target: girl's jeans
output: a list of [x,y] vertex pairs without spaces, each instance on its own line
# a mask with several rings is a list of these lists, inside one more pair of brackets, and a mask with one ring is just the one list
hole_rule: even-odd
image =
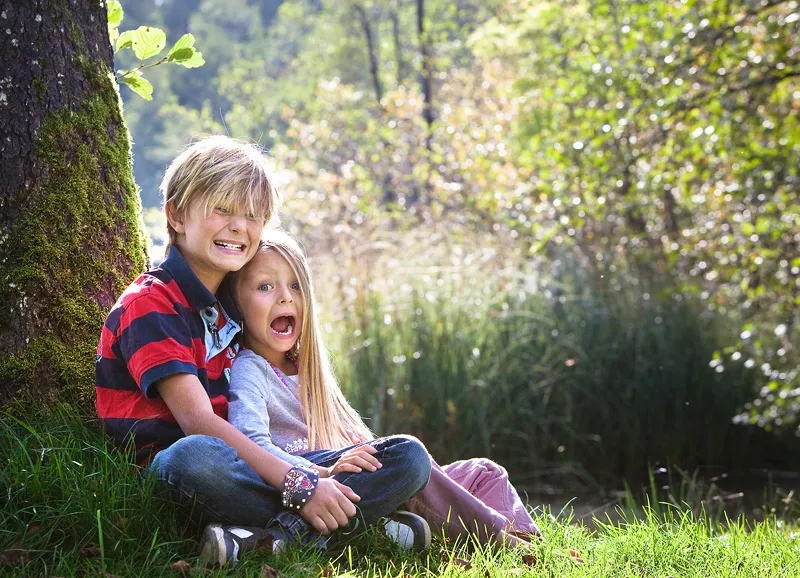
[[[201,514],[205,522],[264,527],[274,520],[291,533],[301,535],[313,530],[298,514],[282,508],[280,492],[269,485],[244,461],[238,458],[235,450],[217,438],[201,435],[192,435],[183,438],[158,453],[147,470],[147,474],[155,475],[160,485],[166,486],[193,502],[196,514]],[[374,440],[369,443],[379,451],[374,455],[383,465],[375,472],[339,473],[333,478],[353,489],[362,498],[356,505],[360,522],[368,526],[393,511],[425,487],[430,477],[431,461],[423,444],[411,436],[397,435]],[[302,455],[317,465],[330,466],[349,448],[338,450],[318,450]]]

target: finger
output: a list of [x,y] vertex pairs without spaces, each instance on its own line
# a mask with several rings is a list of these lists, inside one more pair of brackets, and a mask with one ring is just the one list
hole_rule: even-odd
[[382,463],[375,457],[372,455],[366,454],[368,455],[361,454],[360,458],[361,457],[378,469],[382,467]]
[[335,475],[342,472],[346,472],[359,473],[364,470],[356,464],[346,463],[338,463],[334,468],[331,475]]
[[[369,461],[363,457],[359,456],[351,456],[346,463],[352,465],[358,466],[359,468],[374,472],[380,467],[380,462],[377,466],[374,462]],[[373,458],[372,459],[374,461],[378,461]],[[371,458],[373,456],[367,456]]]
[[361,499],[359,495],[353,490],[349,487],[341,483],[336,480],[332,480],[336,486],[345,496],[349,501],[353,502],[357,502]]
[[346,496],[342,496],[339,504],[344,514],[348,519],[354,517],[358,511],[352,501],[348,500]]
[[325,524],[327,528],[328,532],[334,532],[339,528],[339,524],[329,510],[326,510],[320,513],[320,517]]
[[308,520],[307,520],[312,526],[316,531],[323,535],[327,535],[329,532],[327,526],[319,516],[315,516]]
[[335,519],[337,523],[339,528],[345,527],[349,523],[349,518],[342,506],[349,504],[352,506],[352,502],[343,497],[340,497],[341,502],[337,502],[334,508],[331,509],[331,512]]

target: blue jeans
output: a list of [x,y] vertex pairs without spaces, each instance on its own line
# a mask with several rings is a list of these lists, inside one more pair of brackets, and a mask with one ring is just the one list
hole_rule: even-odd
[[[243,460],[238,458],[235,450],[216,437],[193,435],[182,438],[157,454],[146,473],[155,475],[160,485],[177,492],[181,498],[191,500],[197,513],[206,521],[226,524],[265,527],[274,520],[292,533],[303,534],[313,531],[310,525],[297,514],[282,507],[280,492],[269,485]],[[378,450],[375,456],[383,465],[377,472],[339,473],[333,478],[353,489],[362,499],[356,505],[360,521],[367,525],[373,524],[424,489],[430,477],[431,463],[427,451],[421,442],[410,436],[399,435],[376,439],[369,443]],[[340,450],[318,450],[304,454],[305,458],[318,465],[331,466],[348,448]]]

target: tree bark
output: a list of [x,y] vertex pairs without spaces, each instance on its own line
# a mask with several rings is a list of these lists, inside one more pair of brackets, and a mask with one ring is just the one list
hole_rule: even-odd
[[147,265],[146,244],[141,224],[139,195],[133,180],[129,135],[122,119],[118,92],[113,76],[113,53],[109,40],[105,3],[70,0],[0,0],[0,233],[0,404],[12,399],[88,401],[93,398],[94,354],[105,314],[123,289]]
[[[431,159],[433,132],[433,124],[435,120],[435,113],[433,105],[432,87],[433,83],[429,40],[425,30],[424,0],[416,0],[417,29],[421,67],[420,72],[420,82],[423,94],[423,109],[422,113],[426,124],[425,149],[427,153],[428,163],[424,186],[428,199],[423,199],[423,203],[429,199],[431,191],[431,174],[432,170]],[[419,199],[413,198],[411,204],[415,204]]]
[[396,79],[396,85],[402,86],[408,75],[407,66],[403,53],[403,49],[400,37],[400,28],[398,0],[396,0],[391,3],[390,16],[392,24],[393,38],[397,70]]
[[379,71],[377,51],[377,43],[376,32],[374,34],[365,10],[360,4],[355,4],[354,8],[358,15],[367,44],[367,49],[370,65],[370,73],[373,83],[377,103],[380,108],[383,95],[383,91]]

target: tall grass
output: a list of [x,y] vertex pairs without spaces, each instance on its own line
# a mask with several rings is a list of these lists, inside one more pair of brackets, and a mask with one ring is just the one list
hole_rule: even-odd
[[756,392],[755,374],[743,365],[711,366],[713,355],[733,334],[731,321],[707,309],[698,299],[659,290],[657,280],[649,280],[648,289],[637,278],[590,278],[564,260],[550,270],[485,249],[469,254],[451,248],[449,253],[413,261],[410,250],[397,260],[395,251],[364,251],[337,259],[353,265],[321,271],[318,293],[322,293],[337,373],[344,390],[377,433],[408,432],[421,436],[435,457],[443,461],[478,455],[494,457],[518,474],[517,481],[542,475],[571,473],[585,481],[608,483],[646,478],[649,467],[659,463],[691,468],[708,464],[737,469],[776,464],[766,444],[782,445],[763,431],[732,424],[731,419]]

